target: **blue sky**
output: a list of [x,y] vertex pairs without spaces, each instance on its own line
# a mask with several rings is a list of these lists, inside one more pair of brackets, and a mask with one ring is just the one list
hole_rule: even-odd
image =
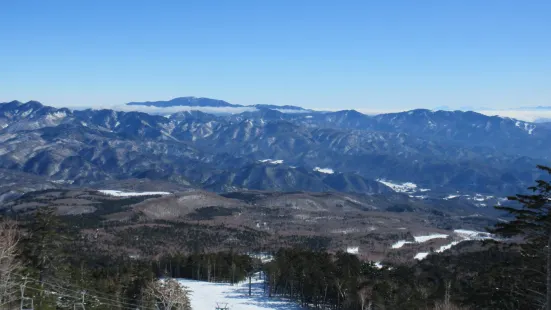
[[457,108],[466,106],[500,108],[551,105],[551,1],[464,0],[460,1],[309,1],[305,0],[251,1],[21,1],[0,1],[0,101],[33,99],[54,106],[108,106],[132,101],[161,100],[182,96],[204,96],[241,104],[288,104],[320,109],[392,110],[446,106]]

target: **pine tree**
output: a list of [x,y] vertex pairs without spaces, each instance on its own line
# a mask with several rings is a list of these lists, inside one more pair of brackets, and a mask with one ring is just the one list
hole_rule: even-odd
[[40,290],[38,307],[41,308],[45,307],[44,302],[47,297],[43,294],[45,282],[57,282],[67,274],[67,266],[64,262],[66,256],[63,250],[63,246],[65,235],[63,231],[61,223],[55,213],[55,209],[49,208],[44,208],[37,211],[33,219],[29,224],[26,238],[23,239],[24,253],[25,258],[29,260],[31,271],[37,274]]
[[[545,309],[551,310],[551,184],[544,180],[537,180],[536,185],[529,188],[532,194],[520,194],[507,199],[520,203],[521,207],[497,206],[497,209],[505,211],[515,216],[514,220],[504,223],[498,223],[491,231],[497,234],[508,237],[517,236],[523,237],[525,241],[524,249],[531,253],[535,253],[538,256],[543,257],[546,261],[546,276]],[[551,167],[538,166],[539,169],[551,174]]]

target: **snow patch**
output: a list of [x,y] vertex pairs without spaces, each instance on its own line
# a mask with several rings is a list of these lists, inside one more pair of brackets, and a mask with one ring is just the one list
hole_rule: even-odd
[[417,253],[414,257],[414,259],[421,260],[427,257],[429,253],[427,252],[419,252],[421,253]]
[[28,110],[20,114],[22,115],[19,115],[23,118],[24,118],[31,114],[31,113],[35,110],[32,109]]
[[418,191],[417,185],[411,182],[399,183],[394,183],[390,181],[382,179],[375,180],[391,188],[393,191],[401,193],[414,193]]
[[128,197],[141,196],[162,195],[168,195],[172,193],[166,192],[125,192],[114,190],[98,190],[98,192],[99,192],[106,195],[118,197]]
[[252,296],[248,296],[249,286],[248,280],[239,283],[234,285],[219,283],[214,283],[185,279],[178,279],[178,282],[191,290],[190,299],[192,309],[201,310],[207,310],[216,309],[217,303],[222,305],[226,304],[232,310],[264,310],[275,309],[298,310],[302,308],[293,302],[280,298],[274,297],[270,298],[264,293],[263,286],[263,280],[260,279],[261,275],[258,273],[253,276],[251,283],[252,290]]
[[75,182],[72,180],[51,180],[52,183],[59,184],[72,184]]
[[415,241],[419,243],[427,242],[428,241],[433,239],[446,238],[449,236],[445,234],[429,234],[431,235],[419,236],[414,237]]
[[277,164],[281,164],[285,161],[283,160],[278,160],[266,159],[262,159],[264,160],[260,160],[258,161],[262,163]]
[[443,238],[447,238],[449,236],[445,234],[429,234],[431,235],[418,236],[414,236],[414,241],[399,240],[390,247],[393,249],[398,249],[402,247],[406,244],[423,243],[433,239]]
[[447,200],[453,199],[461,196],[458,195],[450,195],[442,199]]
[[392,249],[397,249],[402,247],[406,244],[410,244],[414,243],[414,242],[403,240],[399,240],[401,241],[398,241],[391,246]]
[[249,253],[248,256],[252,257],[250,258],[260,259],[262,263],[265,263],[273,261],[274,258],[273,255],[266,253]]
[[58,111],[47,115],[46,118],[49,121],[53,121],[65,118],[68,115],[64,112]]
[[524,122],[516,121],[515,126],[519,128],[524,130],[525,131],[530,135],[532,135],[533,132],[536,127],[537,126],[529,123]]
[[479,240],[490,239],[494,239],[493,235],[491,234],[492,233],[469,230],[461,229],[456,229],[458,230],[454,230],[454,233],[461,238],[465,240]]
[[334,174],[334,170],[330,168],[324,168],[316,167],[312,170],[322,173],[327,174]]
[[359,254],[359,247],[348,247],[346,251],[347,253],[352,254]]
[[[453,232],[459,240],[456,240],[448,244],[444,245],[440,247],[433,252],[437,253],[441,253],[445,251],[450,249],[461,242],[471,240],[476,240],[495,239],[493,235],[487,232],[474,231],[472,230],[458,229]],[[421,260],[427,257],[428,252],[420,252],[415,255],[414,259]]]

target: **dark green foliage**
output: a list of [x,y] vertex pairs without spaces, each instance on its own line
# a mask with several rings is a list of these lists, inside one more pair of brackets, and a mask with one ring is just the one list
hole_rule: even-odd
[[300,247],[312,250],[324,250],[328,249],[331,242],[331,238],[323,236],[302,236],[295,235],[291,236],[281,237],[290,247]]
[[[64,222],[73,227],[77,227],[81,229],[88,228],[97,228],[119,224],[116,222],[110,224],[105,221],[105,216],[111,214],[126,210],[130,206],[151,198],[161,197],[152,195],[153,196],[141,196],[118,199],[95,199],[93,205],[96,209],[96,211],[92,213],[88,213],[77,215],[67,215],[61,217]],[[136,221],[138,216],[137,214],[133,214],[132,221]]]
[[339,252],[333,255],[323,252],[294,249],[282,249],[275,255],[275,260],[265,266],[265,272],[268,278],[267,294],[288,297],[296,300],[302,304],[307,304],[319,307],[325,306],[334,309],[362,309],[362,300],[365,306],[370,301],[373,309],[433,309],[435,303],[444,300],[448,284],[450,299],[453,304],[475,309],[532,309],[532,301],[518,294],[519,287],[526,283],[534,283],[543,277],[524,269],[521,274],[517,274],[525,259],[516,247],[496,244],[487,249],[455,255],[432,255],[417,265],[377,269],[372,263],[360,261],[355,255]]
[[[496,206],[496,209],[505,211],[515,216],[514,220],[504,223],[498,223],[492,231],[507,237],[522,235],[525,239],[531,243],[547,244],[551,230],[551,184],[543,180],[538,180],[536,185],[529,188],[534,194],[528,195],[526,194],[513,196],[508,198],[509,200],[519,202],[522,206],[519,208],[504,206]],[[551,168],[540,166],[539,168],[551,174]]]
[[22,241],[22,260],[25,264],[24,274],[28,277],[26,296],[34,298],[35,304],[35,309],[73,308],[74,303],[82,300],[81,292],[86,291],[89,298],[86,303],[96,309],[125,309],[129,306],[137,307],[141,300],[147,283],[154,279],[154,274],[149,261],[139,261],[114,254],[101,254],[84,240],[80,240],[78,231],[72,230],[62,223],[59,217],[55,217],[55,209],[44,208],[39,210],[25,226],[26,236]]
[[189,253],[202,252],[207,249],[236,248],[244,250],[257,248],[263,239],[269,235],[265,232],[262,232],[250,229],[240,229],[219,225],[208,226],[188,223],[178,223],[161,221],[157,221],[152,225],[145,225],[132,227],[128,227],[123,230],[112,228],[107,230],[116,236],[117,240],[114,245],[118,247],[129,247],[137,249],[148,256],[154,256],[164,252],[185,252]]
[[248,273],[253,269],[254,263],[252,258],[247,255],[241,255],[229,250],[229,252],[221,252],[215,253],[186,255],[180,254],[162,257],[152,264],[152,269],[157,276],[160,277],[186,278],[212,282],[219,282],[234,283],[244,280]]
[[63,264],[67,255],[63,245],[69,240],[69,231],[67,227],[62,225],[59,219],[55,214],[55,209],[43,208],[36,212],[33,218],[28,224],[26,237],[22,241],[24,255],[29,260],[32,267],[32,272],[36,274],[40,281],[59,275],[63,270]]
[[388,211],[391,212],[412,212],[415,210],[410,205],[404,204],[395,204],[397,205],[393,205],[385,209]]
[[[524,259],[520,268],[519,275],[528,278],[516,290],[523,299],[531,299],[535,308],[544,305],[546,309],[551,309],[551,190],[551,184],[544,180],[537,180],[535,185],[529,188],[532,194],[520,194],[509,198],[509,200],[520,204],[521,207],[499,206],[495,208],[505,211],[514,216],[513,221],[497,223],[492,232],[507,237],[520,236],[523,240],[521,246]],[[543,166],[537,168],[551,175],[551,168]],[[542,275],[546,275],[546,279],[540,279]]]
[[195,210],[195,211],[187,216],[193,220],[210,220],[218,216],[231,216],[239,210],[238,208],[229,208],[214,206],[210,206]]

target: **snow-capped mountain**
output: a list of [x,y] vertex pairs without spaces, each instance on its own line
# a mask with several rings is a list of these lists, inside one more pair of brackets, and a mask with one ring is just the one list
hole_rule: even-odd
[[537,174],[536,165],[548,163],[551,129],[537,124],[467,112],[454,112],[417,110],[401,113],[368,116],[355,111],[286,113],[263,107],[235,115],[221,116],[195,111],[180,112],[166,116],[108,110],[89,110],[75,111],[44,106],[37,102],[14,102],[0,104],[0,168],[44,177],[53,180],[70,180],[74,185],[128,178],[143,178],[166,181],[218,191],[231,191],[236,189],[334,191],[377,193],[392,192],[391,188],[376,180],[391,180],[396,184],[412,183],[431,192],[463,192],[508,195],[522,190],[532,183]]

